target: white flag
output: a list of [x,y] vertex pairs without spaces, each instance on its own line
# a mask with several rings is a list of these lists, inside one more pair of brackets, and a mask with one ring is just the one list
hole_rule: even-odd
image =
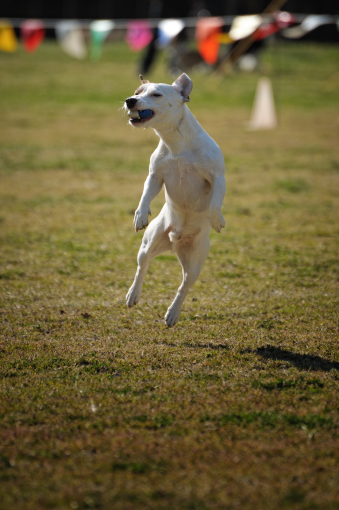
[[245,38],[252,34],[256,30],[257,30],[263,21],[262,17],[259,15],[247,15],[245,16],[238,16],[234,18],[229,34],[230,38],[235,41]]
[[85,43],[84,38],[83,32],[80,23],[76,21],[66,20],[57,23],[55,27],[56,36],[59,43],[63,50],[69,55],[78,59],[84,59],[87,55],[87,51]]
[[286,29],[281,32],[285,37],[293,39],[301,38],[302,37],[309,32],[317,28],[322,25],[327,24],[336,23],[334,16],[326,15],[308,15],[302,22],[299,26],[292,27]]
[[159,46],[163,48],[169,45],[173,38],[177,36],[181,32],[185,25],[184,21],[177,19],[167,19],[159,22],[158,27],[158,38]]

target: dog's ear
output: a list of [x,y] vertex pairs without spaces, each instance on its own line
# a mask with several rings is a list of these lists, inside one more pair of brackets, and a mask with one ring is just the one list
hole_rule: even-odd
[[148,80],[144,80],[141,74],[140,73],[139,77],[141,84],[145,84],[150,82]]
[[193,84],[191,79],[189,78],[187,74],[183,73],[177,79],[172,85],[183,97],[184,102],[189,102],[190,100],[190,94],[193,88]]

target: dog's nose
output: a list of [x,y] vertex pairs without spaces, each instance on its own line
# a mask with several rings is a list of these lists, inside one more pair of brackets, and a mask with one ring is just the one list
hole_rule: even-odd
[[133,98],[127,98],[126,101],[127,106],[129,109],[134,107],[136,105],[137,101],[137,99]]

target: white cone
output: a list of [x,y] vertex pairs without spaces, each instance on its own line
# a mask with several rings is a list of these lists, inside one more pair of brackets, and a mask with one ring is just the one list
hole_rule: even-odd
[[248,128],[252,130],[267,129],[274,129],[277,125],[277,120],[271,82],[268,78],[263,77],[259,79],[257,86],[255,98],[250,123],[249,121]]

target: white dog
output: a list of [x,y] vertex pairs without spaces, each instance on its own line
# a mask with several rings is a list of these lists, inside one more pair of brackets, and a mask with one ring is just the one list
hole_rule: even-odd
[[128,307],[134,306],[140,298],[144,278],[151,260],[158,255],[169,250],[176,253],[183,270],[183,281],[173,302],[166,313],[165,320],[167,326],[172,327],[177,323],[183,303],[189,290],[197,279],[209,252],[209,233],[211,227],[219,233],[225,224],[221,209],[226,189],[224,160],[221,150],[211,137],[205,132],[189,110],[185,103],[189,101],[193,85],[187,74],[183,74],[171,85],[149,83],[140,76],[141,84],[133,96],[126,99],[125,108],[128,112],[130,124],[136,127],[152,127],[160,138],[159,145],[151,157],[148,177],[145,182],[142,196],[134,218],[135,231],[143,229],[148,225],[148,217],[151,213],[150,204],[165,185],[166,202],[158,216],[151,222],[144,235],[138,255],[138,267],[134,281],[126,297]]

